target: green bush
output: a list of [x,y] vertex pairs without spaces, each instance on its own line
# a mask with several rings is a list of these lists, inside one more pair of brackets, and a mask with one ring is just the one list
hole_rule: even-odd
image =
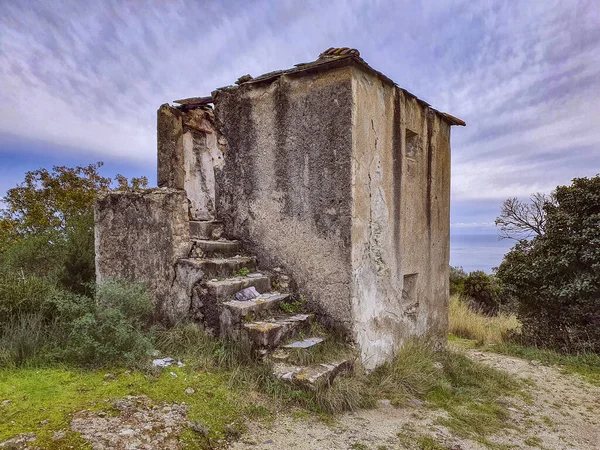
[[462,267],[450,266],[449,287],[450,285],[450,295],[456,295],[465,296],[465,281],[468,275],[467,274]]
[[154,306],[151,298],[142,285],[113,281],[98,285],[95,298],[73,293],[46,280],[28,276],[21,278],[14,275],[0,275],[0,362],[4,365],[20,365],[32,360],[49,362],[54,361],[93,367],[122,363],[137,366],[146,364],[153,349],[152,343],[151,322]]
[[71,224],[67,230],[64,242],[61,249],[60,271],[58,275],[59,282],[66,288],[76,293],[88,295],[92,293],[92,284],[95,279],[95,257],[94,234],[94,223],[92,210],[72,220]]
[[41,315],[45,320],[49,320],[56,315],[56,311],[55,306],[51,299],[57,294],[57,288],[53,283],[44,279],[26,275],[20,276],[14,273],[0,274],[0,329],[24,316],[36,314]]
[[493,275],[489,275],[482,271],[473,271],[464,279],[464,294],[471,299],[471,308],[479,311],[485,314],[494,315],[498,313],[502,304],[504,303],[504,292],[500,281]]
[[[95,299],[86,303],[86,308],[80,310],[65,324],[69,330],[66,344],[56,352],[56,357],[62,361],[85,366],[108,366],[121,363],[136,366],[143,366],[147,364],[153,349],[150,331],[150,321],[154,308],[153,301],[142,285],[111,281],[98,286]],[[67,304],[68,308],[74,306]]]
[[591,351],[600,352],[600,175],[592,178],[575,178],[571,186],[559,186],[555,192],[556,203],[546,203],[544,208],[546,213],[545,233],[529,241],[521,241],[507,253],[497,272],[497,276],[504,282],[509,292],[518,302],[518,315],[523,325],[522,336],[526,343],[567,351]]

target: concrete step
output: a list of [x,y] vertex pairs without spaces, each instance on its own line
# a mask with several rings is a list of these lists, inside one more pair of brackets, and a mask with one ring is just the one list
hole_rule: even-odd
[[189,221],[190,231],[190,236],[192,239],[209,240],[215,240],[221,238],[223,231],[223,222],[214,220],[216,221]]
[[269,291],[271,287],[269,277],[261,274],[253,273],[245,277],[233,277],[220,280],[210,280],[205,283],[206,288],[210,296],[218,300],[222,303],[233,299],[236,293],[245,288],[253,286],[260,293],[264,293]]
[[190,253],[191,257],[199,258],[222,257],[229,257],[237,255],[243,250],[240,242],[235,240],[227,240],[223,239],[219,240],[193,239],[192,242],[192,249]]
[[292,365],[285,363],[275,363],[273,367],[273,375],[281,380],[296,384],[311,389],[316,389],[322,387],[330,387],[335,377],[343,372],[349,371],[352,366],[352,361],[348,360],[344,360],[323,364],[317,364],[305,367]]
[[255,347],[265,349],[272,349],[278,346],[281,341],[295,335],[299,332],[307,329],[310,325],[313,315],[309,314],[297,314],[267,321],[257,321],[244,324],[243,327],[246,336]]
[[288,361],[291,355],[290,351],[297,350],[301,351],[313,348],[324,341],[325,339],[318,337],[311,337],[309,338],[295,341],[285,345],[280,345],[280,347],[274,351],[270,352],[269,351],[263,352],[264,356],[268,355],[271,360],[275,362],[283,362]]
[[256,269],[256,257],[239,256],[235,256],[230,258],[189,258],[180,260],[180,263],[200,271],[204,274],[204,279],[210,279],[227,277],[231,277],[242,269],[247,268],[250,272],[254,272]]
[[240,323],[244,317],[249,317],[257,315],[264,312],[275,311],[279,311],[279,304],[289,298],[289,294],[282,294],[274,292],[275,293],[266,293],[255,299],[247,301],[240,301],[234,300],[223,303],[223,306],[229,311],[232,323]]

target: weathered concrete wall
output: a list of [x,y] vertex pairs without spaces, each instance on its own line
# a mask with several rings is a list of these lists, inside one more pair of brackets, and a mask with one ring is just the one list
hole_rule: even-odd
[[369,368],[375,367],[393,355],[408,336],[445,333],[447,328],[449,236],[449,200],[450,184],[449,125],[442,121],[424,105],[391,84],[381,80],[373,74],[357,69],[354,78],[353,153],[352,166],[353,186],[352,234],[352,287],[353,335],[360,348],[363,363]]
[[352,319],[350,304],[351,290],[351,192],[352,110],[353,105],[351,69],[343,68],[320,74],[297,77],[283,76],[270,83],[243,85],[214,92],[217,127],[227,139],[228,144],[224,167],[217,171],[217,197],[219,218],[224,221],[227,234],[242,240],[259,258],[261,267],[281,266],[293,275],[300,292],[307,296],[312,305],[332,322],[348,329]]
[[177,260],[187,257],[190,249],[188,213],[188,203],[185,191],[165,188],[133,192],[117,192],[108,194],[97,201],[95,205],[95,232],[96,278],[98,282],[110,279],[123,279],[145,283],[154,297],[159,316],[169,321],[174,321],[186,315],[189,310],[189,297],[177,296],[171,295],[171,287],[175,279],[175,268]]
[[219,135],[213,126],[209,112],[199,109],[194,109],[183,111],[165,104],[160,107],[157,114],[158,130],[158,187],[167,187],[186,190],[189,202],[189,216],[191,220],[214,220],[216,215],[215,208],[215,189],[214,168],[223,165],[223,144],[219,142]]

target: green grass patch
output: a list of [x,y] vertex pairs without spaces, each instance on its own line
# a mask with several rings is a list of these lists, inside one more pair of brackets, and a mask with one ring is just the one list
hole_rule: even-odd
[[[223,374],[199,372],[185,368],[168,368],[156,377],[138,371],[115,373],[116,377],[109,380],[105,379],[106,371],[82,371],[64,368],[31,369],[25,368],[0,370],[0,399],[8,401],[0,409],[0,442],[21,433],[36,432],[37,438],[36,444],[46,448],[54,448],[58,445],[72,445],[78,436],[69,434],[60,444],[52,441],[53,432],[62,429],[68,430],[71,413],[85,409],[112,412],[112,400],[129,395],[146,395],[155,402],[186,403],[188,407],[188,420],[200,421],[210,429],[209,438],[220,439],[227,433],[232,422],[240,422],[244,406],[240,392],[230,390],[227,376]],[[183,391],[190,386],[196,391],[190,396]],[[83,447],[80,441],[76,448]]]
[[280,309],[284,312],[291,314],[297,314],[305,311],[307,300],[305,297],[301,296],[299,299],[291,302],[283,302],[279,304]]
[[600,386],[600,355],[593,353],[567,354],[561,353],[551,350],[532,347],[528,347],[512,343],[504,343],[492,346],[485,349],[494,352],[526,359],[539,361],[545,364],[554,365],[558,366],[567,373],[578,374],[591,383]]

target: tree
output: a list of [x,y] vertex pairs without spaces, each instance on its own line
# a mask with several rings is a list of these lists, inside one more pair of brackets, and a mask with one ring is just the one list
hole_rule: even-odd
[[[111,190],[112,179],[99,175],[98,170],[104,163],[99,162],[85,166],[79,166],[72,168],[65,166],[54,166],[51,172],[44,168],[27,172],[25,176],[25,180],[14,188],[8,190],[6,195],[2,200],[6,206],[0,210],[0,232],[13,238],[55,230],[61,231],[66,229],[73,220],[89,212],[98,195]],[[147,184],[147,177],[132,178],[132,189],[144,188]],[[129,183],[126,178],[121,175],[116,175],[117,189],[130,189]]]
[[549,195],[539,193],[535,193],[530,198],[529,203],[524,202],[515,197],[505,200],[502,205],[500,215],[496,218],[495,223],[499,228],[500,237],[503,239],[527,240],[544,234],[546,223],[546,213],[544,208],[547,203],[554,204],[556,202],[554,193]]
[[8,191],[2,200],[5,206],[0,211],[0,265],[2,269],[56,279],[70,289],[80,293],[87,292],[86,284],[93,279],[94,273],[93,205],[98,196],[111,190],[127,190],[144,188],[147,184],[147,177],[132,178],[130,184],[126,177],[119,175],[115,177],[116,187],[111,179],[100,175],[97,170],[104,164],[100,162],[86,166],[69,167],[65,166],[54,166],[50,172],[44,168],[26,173],[24,181]]
[[600,351],[600,174],[592,178],[576,178],[570,186],[560,186],[556,189],[553,202],[544,202],[545,219],[542,233],[535,235],[531,241],[521,241],[506,254],[496,273],[511,294],[518,301],[518,315],[523,324],[523,336],[534,343],[566,350],[589,350]]

